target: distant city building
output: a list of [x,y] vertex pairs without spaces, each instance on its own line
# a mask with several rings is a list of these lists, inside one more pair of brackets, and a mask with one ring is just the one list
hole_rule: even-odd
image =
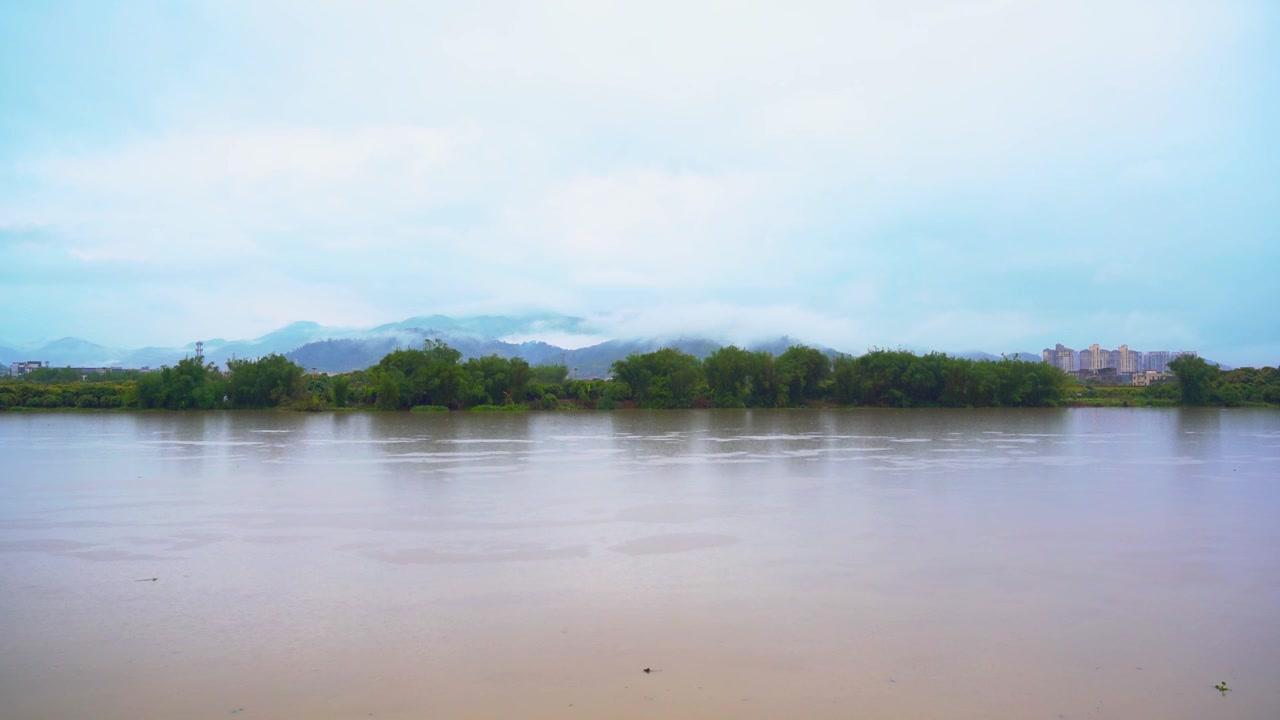
[[116,366],[101,366],[99,367],[81,367],[71,368],[81,374],[81,380],[86,381],[90,375],[99,375],[122,371],[123,368]]
[[1117,350],[1112,353],[1114,365],[1120,373],[1136,373],[1141,372],[1145,369],[1143,366],[1143,354],[1139,352],[1130,350],[1127,345],[1121,345]]
[[1152,371],[1145,371],[1147,372],[1133,373],[1131,382],[1135,386],[1147,386],[1167,380],[1172,376],[1167,373]]
[[1093,344],[1088,349],[1080,351],[1079,356],[1079,370],[1098,370],[1108,367],[1114,367],[1110,360],[1110,351],[1102,350],[1098,344]]
[[1052,349],[1045,348],[1042,352],[1042,358],[1045,363],[1052,365],[1066,373],[1071,373],[1077,369],[1076,360],[1076,351],[1070,348],[1064,347],[1060,342]]
[[14,362],[10,364],[10,374],[15,377],[24,375],[32,371],[49,367],[48,361],[24,361],[22,362]]
[[1081,382],[1088,380],[1101,384],[1107,385],[1126,384],[1130,383],[1130,375],[1118,373],[1114,367],[1107,367],[1098,369],[1080,369],[1069,374]]
[[1166,372],[1168,363],[1171,358],[1169,351],[1158,351],[1149,351],[1144,354],[1144,359],[1143,370],[1149,372]]
[[[1045,349],[1042,353],[1042,360],[1070,374],[1077,370],[1097,372],[1111,367],[1119,375],[1137,375],[1151,372],[1158,373],[1168,373],[1168,362],[1182,356],[1198,356],[1196,351],[1184,350],[1174,351],[1160,350],[1143,352],[1130,349],[1126,343],[1115,350],[1106,350],[1096,343],[1078,353],[1058,343],[1054,349]],[[1135,379],[1135,383],[1146,381]]]
[[1151,371],[1163,373],[1168,371],[1168,363],[1180,357],[1185,356],[1197,357],[1197,352],[1188,350],[1170,351],[1158,350],[1145,353],[1143,367],[1144,371]]

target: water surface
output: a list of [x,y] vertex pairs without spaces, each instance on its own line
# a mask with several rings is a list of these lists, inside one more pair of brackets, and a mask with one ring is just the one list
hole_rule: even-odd
[[[983,718],[1280,718],[1280,413],[1264,410],[1073,409],[1050,411],[717,411],[524,414],[0,414],[0,711],[4,718]],[[1212,689],[1222,679],[1235,689],[1224,698]]]

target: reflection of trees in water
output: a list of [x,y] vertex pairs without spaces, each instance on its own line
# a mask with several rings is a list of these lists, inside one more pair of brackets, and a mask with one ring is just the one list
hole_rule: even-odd
[[1182,408],[1177,411],[1177,427],[1180,434],[1219,434],[1221,431],[1222,417],[1225,411],[1219,408]]
[[534,433],[535,414],[524,412],[399,412],[359,413],[369,419],[360,443],[361,450],[382,461],[376,471],[398,479],[420,481],[424,476],[464,474],[474,469],[481,475],[485,474],[484,468],[497,466],[493,474],[503,474],[524,463],[526,454],[541,445]]
[[1220,408],[1196,408],[1180,408],[1175,411],[1177,417],[1175,425],[1177,434],[1176,447],[1177,454],[1195,457],[1210,463],[1221,456],[1223,436],[1222,422],[1224,413],[1231,412]]

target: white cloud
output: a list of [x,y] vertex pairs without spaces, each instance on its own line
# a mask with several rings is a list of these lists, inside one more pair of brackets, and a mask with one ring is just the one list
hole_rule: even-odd
[[1017,346],[1044,331],[1043,325],[1027,312],[1015,310],[999,310],[987,311],[958,309],[932,313],[896,333],[903,344],[953,352],[985,348],[999,352],[1018,351],[1033,351],[1036,349]]
[[799,341],[828,344],[844,349],[865,337],[865,331],[859,319],[848,317],[836,317],[796,305],[736,305],[712,301],[686,304],[658,304],[601,315],[591,319],[594,326],[615,337],[634,338],[657,337],[667,339],[704,336],[728,343],[748,343],[764,340],[772,340],[787,335]]
[[[1030,292],[1017,311],[984,312],[960,280],[996,268],[1010,275],[1059,272],[1101,281],[1100,297],[1130,276],[1091,271],[1089,253],[1063,253],[1064,245],[1101,252],[1152,233],[1166,249],[1179,243],[1143,209],[1121,225],[1123,198],[1104,195],[1092,178],[1103,167],[1106,193],[1171,192],[1197,167],[1188,151],[1225,134],[1248,113],[1240,92],[1220,79],[1245,75],[1252,9],[1239,4],[1186,2],[816,2],[756,6],[725,2],[413,4],[264,2],[197,5],[204,33],[186,61],[199,70],[180,85],[156,89],[149,114],[129,104],[119,125],[157,130],[31,154],[0,174],[24,190],[0,199],[0,223],[42,226],[54,237],[40,250],[41,272],[58,257],[77,270],[146,266],[149,297],[171,297],[192,322],[216,322],[218,311],[252,325],[307,317],[332,324],[431,312],[506,311],[533,306],[610,318],[610,329],[627,334],[718,334],[743,341],[782,333],[855,350],[870,342],[1003,347],[1053,324],[1038,314]],[[1159,277],[1159,255],[1135,268]],[[193,288],[188,278],[202,271],[216,280]]]
[[123,259],[144,262],[180,258],[203,258],[224,253],[257,254],[363,233],[362,246],[398,240],[397,227],[441,205],[466,200],[467,162],[481,163],[485,154],[465,152],[479,145],[464,133],[415,126],[369,127],[345,133],[304,128],[221,131],[182,131],[85,155],[44,157],[25,167],[31,177],[57,190],[60,198],[49,200],[50,213],[76,241],[73,253],[82,260]]
[[[572,178],[507,211],[492,240],[505,250],[501,255],[510,265],[541,265],[556,268],[560,276],[583,288],[655,289],[697,286],[708,288],[759,282],[775,257],[785,231],[782,209],[750,177],[647,171]],[[472,249],[488,253],[488,242]]]

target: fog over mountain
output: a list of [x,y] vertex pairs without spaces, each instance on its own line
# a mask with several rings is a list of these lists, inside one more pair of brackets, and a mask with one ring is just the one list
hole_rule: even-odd
[[[367,328],[328,327],[312,321],[298,321],[256,338],[235,340],[212,338],[203,340],[204,357],[220,366],[233,358],[251,359],[274,353],[282,354],[306,368],[331,373],[361,369],[376,364],[384,355],[398,348],[418,347],[427,339],[444,341],[459,350],[465,358],[493,355],[524,358],[532,364],[563,364],[582,377],[605,376],[613,362],[632,353],[648,352],[663,347],[674,347],[702,358],[727,343],[778,354],[793,344],[808,344],[833,355],[841,352],[859,354],[867,348],[832,348],[801,337],[775,335],[767,338],[715,337],[695,333],[645,336],[609,336],[596,320],[552,313],[533,313],[520,315],[416,316]],[[45,344],[27,345],[0,341],[0,363],[31,360],[47,362],[54,367],[161,367],[195,354],[195,341],[179,347],[124,348],[66,336]],[[976,359],[999,359],[999,355],[978,351],[953,353]],[[1009,357],[1038,360],[1038,353],[1008,353]]]

